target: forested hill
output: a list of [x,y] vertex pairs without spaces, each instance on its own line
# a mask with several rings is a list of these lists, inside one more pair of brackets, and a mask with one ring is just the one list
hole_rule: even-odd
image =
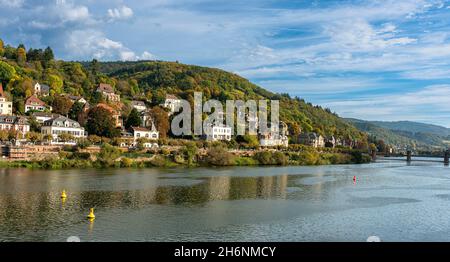
[[[327,109],[310,104],[299,98],[292,98],[286,94],[276,94],[264,89],[237,75],[219,69],[183,64],[176,62],[150,61],[141,62],[108,62],[96,64],[100,71],[119,81],[135,81],[148,99],[157,102],[162,102],[166,94],[174,94],[191,101],[195,91],[203,92],[204,99],[214,98],[223,101],[230,99],[241,100],[256,99],[275,99],[280,100],[280,118],[288,124],[292,134],[296,134],[300,129],[304,132],[309,131],[314,131],[326,136],[333,135],[342,138],[352,138],[361,141],[367,140],[365,134]],[[92,63],[84,63],[88,71],[92,69]]]
[[367,142],[366,134],[362,132],[327,109],[312,105],[299,98],[292,98],[286,94],[276,94],[266,90],[235,74],[218,69],[183,64],[176,62],[152,61],[126,62],[99,62],[95,60],[88,62],[71,62],[56,60],[50,47],[43,50],[30,47],[5,45],[0,38],[0,81],[3,85],[7,98],[13,101],[13,113],[19,115],[25,114],[24,105],[25,100],[33,94],[35,82],[48,85],[50,89],[50,95],[41,99],[54,108],[60,108],[57,112],[66,115],[71,107],[61,106],[61,101],[68,102],[62,98],[64,94],[69,94],[83,97],[93,105],[102,100],[101,95],[95,91],[99,83],[108,83],[113,87],[115,92],[121,96],[122,103],[112,104],[116,109],[120,110],[125,120],[130,112],[130,100],[137,100],[146,101],[151,107],[160,104],[165,98],[166,94],[173,94],[191,101],[195,91],[202,91],[205,99],[213,98],[222,101],[229,99],[243,100],[256,99],[273,99],[280,100],[280,118],[288,124],[292,136],[295,137],[301,129],[303,132],[314,131],[325,136],[333,136],[346,139],[350,138],[363,142]]

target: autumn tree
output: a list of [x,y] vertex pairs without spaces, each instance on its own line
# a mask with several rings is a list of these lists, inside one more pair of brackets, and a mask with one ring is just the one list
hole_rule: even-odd
[[2,39],[0,39],[0,57],[3,57],[4,53],[4,43]]
[[133,108],[130,113],[127,119],[126,124],[125,123],[126,128],[128,128],[132,126],[140,126],[142,123],[140,116],[140,114],[137,110],[136,108]]
[[24,48],[18,48],[17,51],[17,62],[20,66],[24,66],[27,60],[26,56],[26,52]]
[[54,97],[53,104],[52,103],[53,112],[59,114],[64,115],[68,115],[69,112],[73,104],[73,103],[69,98],[65,96],[58,95]]
[[120,135],[120,130],[115,128],[115,120],[112,115],[110,111],[104,108],[100,107],[95,107],[89,111],[88,116],[87,125],[86,123],[87,130],[89,134],[94,135],[111,138],[116,137]]
[[25,136],[25,138],[29,141],[33,143],[35,143],[42,140],[43,137],[41,133],[36,132],[32,132],[31,130],[31,132],[27,132]]
[[158,130],[160,139],[161,138],[166,138],[170,127],[168,112],[159,106],[157,106],[150,109],[150,113],[152,117],[157,130]]

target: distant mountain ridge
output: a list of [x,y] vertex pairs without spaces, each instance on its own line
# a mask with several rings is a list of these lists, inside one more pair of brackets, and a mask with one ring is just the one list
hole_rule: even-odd
[[416,146],[423,149],[436,148],[444,148],[448,146],[450,138],[450,129],[448,128],[436,125],[410,121],[369,121],[350,118],[346,118],[346,120],[355,126],[361,131],[366,132],[374,138],[384,140],[386,143],[397,146]]
[[450,129],[442,126],[417,122],[409,121],[370,121],[374,124],[391,130],[395,130],[411,132],[416,133],[428,133],[444,137],[450,136]]

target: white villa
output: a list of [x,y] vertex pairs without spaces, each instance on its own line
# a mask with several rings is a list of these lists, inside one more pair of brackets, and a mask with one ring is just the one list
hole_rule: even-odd
[[138,112],[142,112],[146,110],[147,108],[144,102],[142,101],[138,101],[134,100],[132,101],[131,102],[131,106],[137,110]]
[[12,115],[12,102],[7,100],[4,94],[2,85],[0,82],[0,115]]
[[47,85],[36,83],[34,87],[34,93],[37,95],[44,96],[48,96],[50,91],[50,87]]
[[222,140],[229,141],[231,140],[231,127],[220,125],[213,125],[205,130],[206,138],[207,141],[218,141]]
[[164,103],[163,106],[169,109],[171,114],[175,113],[175,109],[181,106],[181,99],[180,99],[173,95],[167,95]]
[[79,138],[84,137],[87,135],[83,127],[81,127],[79,123],[66,117],[62,116],[57,117],[53,118],[44,122],[41,128],[41,132],[44,136],[47,135],[52,135],[53,139],[52,138],[51,144],[71,144],[73,145],[77,143],[74,141],[61,141],[59,136],[64,133],[72,135],[75,138]]

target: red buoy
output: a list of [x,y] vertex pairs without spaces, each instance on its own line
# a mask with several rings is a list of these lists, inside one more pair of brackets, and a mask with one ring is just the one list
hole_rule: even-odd
[[353,182],[356,182],[356,176],[353,176]]

